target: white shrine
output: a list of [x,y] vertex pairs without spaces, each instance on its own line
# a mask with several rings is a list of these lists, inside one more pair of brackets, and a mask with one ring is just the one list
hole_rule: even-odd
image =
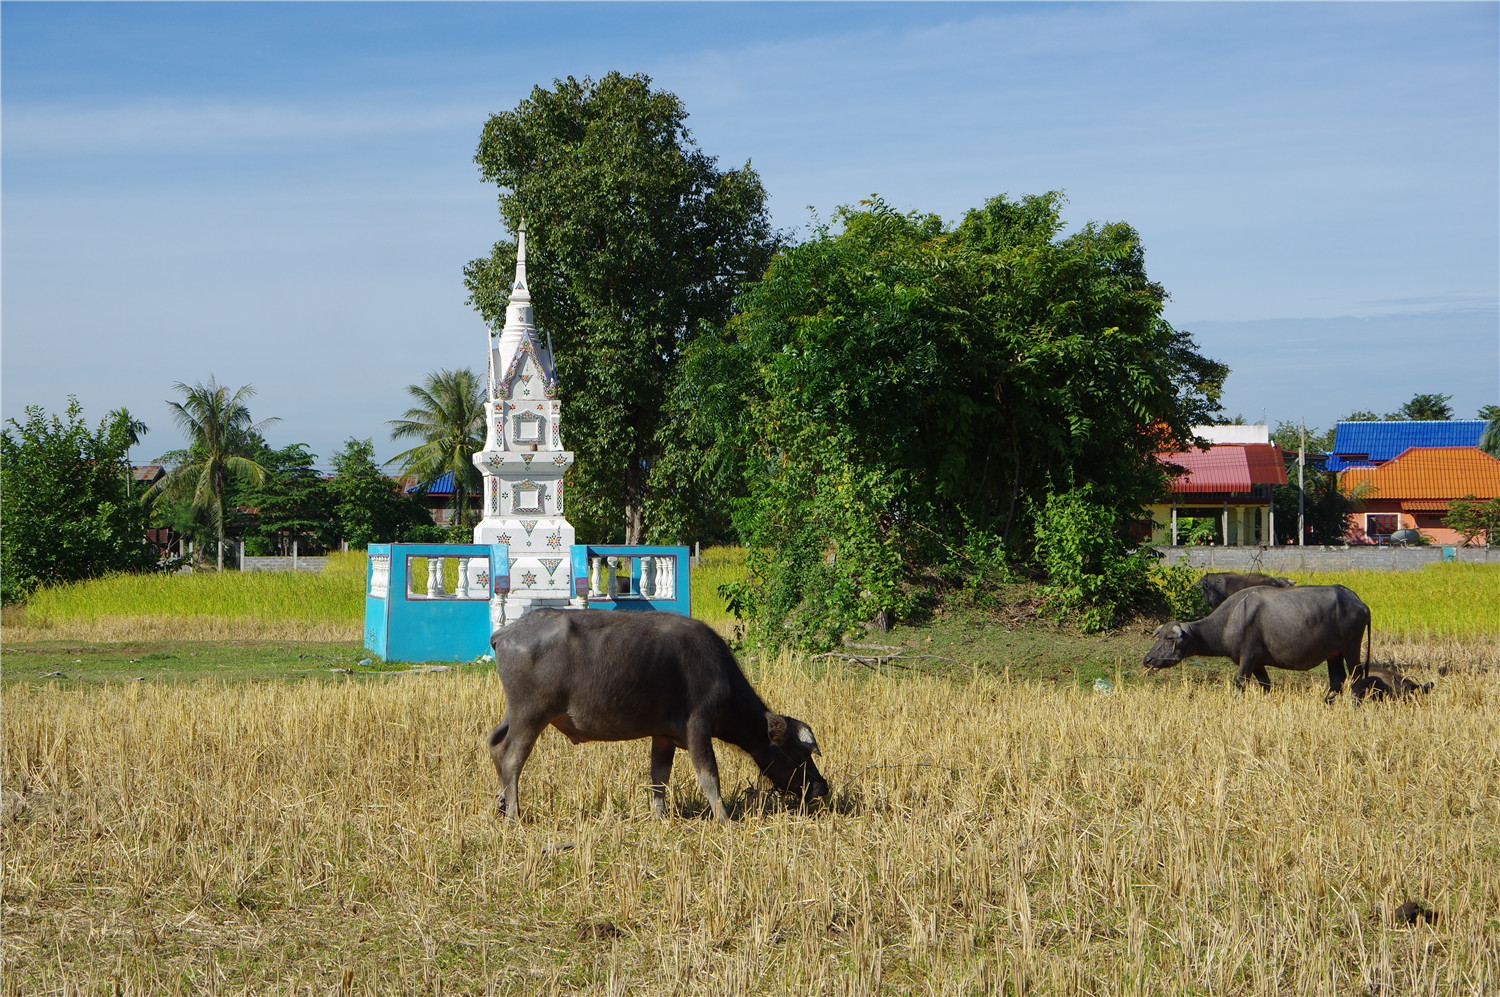
[[561,447],[560,406],[552,352],[538,341],[527,281],[525,223],[517,231],[517,265],[503,329],[491,337],[488,361],[485,445],[473,458],[483,477],[483,517],[473,532],[475,544],[506,544],[509,548],[510,592],[492,601],[491,624],[496,628],[534,608],[581,606],[584,600],[575,600],[570,575],[570,552],[575,540],[574,530],[564,516],[564,476],[575,456]]

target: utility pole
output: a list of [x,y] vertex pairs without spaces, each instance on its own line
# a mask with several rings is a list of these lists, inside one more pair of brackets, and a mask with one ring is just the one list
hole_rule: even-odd
[[1298,511],[1298,546],[1305,546],[1304,505],[1305,501],[1304,482],[1304,471],[1306,454],[1305,417],[1299,420],[1298,486],[1299,490]]

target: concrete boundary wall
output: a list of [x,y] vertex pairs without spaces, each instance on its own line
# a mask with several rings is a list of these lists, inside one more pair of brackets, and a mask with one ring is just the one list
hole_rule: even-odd
[[316,573],[322,571],[326,563],[326,558],[304,556],[295,558],[288,556],[246,556],[242,558],[241,570],[246,572],[257,571],[303,571]]
[[1459,562],[1500,564],[1500,547],[1271,547],[1164,546],[1154,548],[1164,555],[1162,564],[1177,564],[1185,558],[1189,567],[1220,571],[1282,573],[1355,570],[1394,571],[1418,570],[1426,565],[1444,561],[1444,551],[1451,551],[1451,559]]

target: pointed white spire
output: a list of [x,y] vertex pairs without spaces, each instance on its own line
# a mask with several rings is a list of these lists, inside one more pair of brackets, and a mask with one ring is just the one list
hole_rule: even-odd
[[523,218],[517,230],[517,254],[516,273],[512,288],[512,301],[518,294],[523,296],[525,301],[529,301],[529,288],[527,283],[526,266],[526,237],[525,222]]

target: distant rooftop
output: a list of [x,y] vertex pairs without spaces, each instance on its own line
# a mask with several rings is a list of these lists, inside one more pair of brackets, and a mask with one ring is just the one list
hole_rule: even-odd
[[1170,491],[1178,494],[1195,493],[1249,493],[1257,485],[1287,484],[1287,480],[1281,448],[1274,444],[1218,444],[1208,450],[1193,450],[1157,454],[1158,462],[1183,468],[1187,472],[1172,480]]
[[1405,510],[1446,509],[1448,501],[1471,494],[1482,499],[1500,495],[1500,461],[1477,448],[1457,446],[1453,447],[1413,447],[1382,465],[1349,468],[1340,477],[1345,491],[1360,483],[1366,483],[1371,490],[1370,498],[1399,498]]
[[1411,447],[1476,447],[1486,425],[1485,420],[1445,420],[1441,421],[1389,421],[1341,422],[1336,425],[1334,441],[1326,467],[1329,471],[1341,471],[1349,467],[1378,465],[1396,458]]

